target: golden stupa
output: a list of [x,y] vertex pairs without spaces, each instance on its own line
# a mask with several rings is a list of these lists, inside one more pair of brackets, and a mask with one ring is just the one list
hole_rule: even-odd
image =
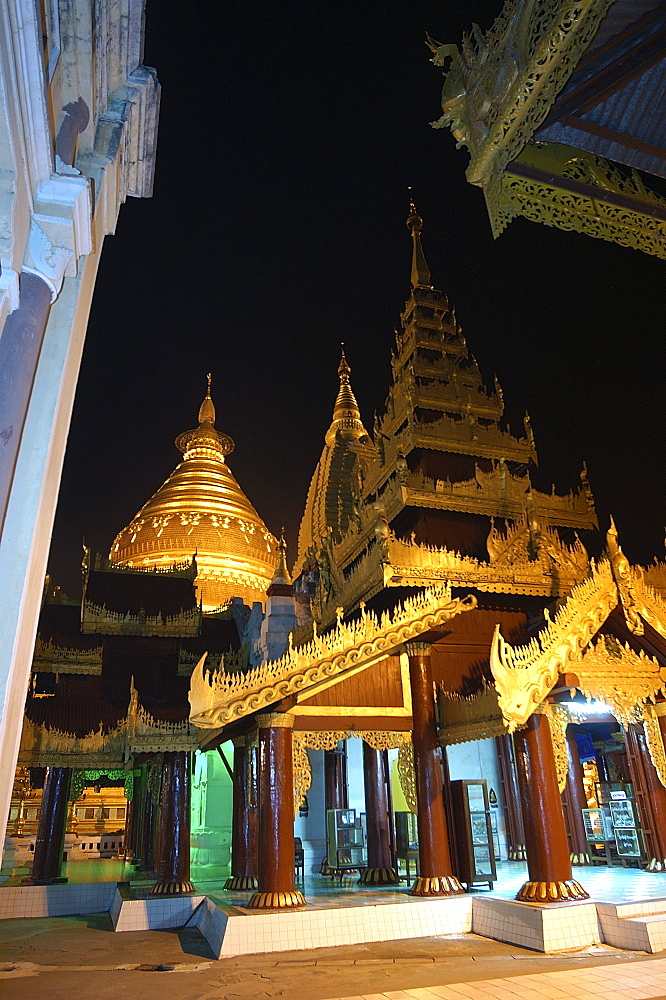
[[199,426],[178,436],[175,443],[184,457],[169,477],[126,527],[117,536],[109,553],[111,562],[136,568],[166,568],[196,555],[197,573],[196,583],[203,609],[210,611],[223,605],[233,597],[240,597],[247,603],[264,600],[278,561],[278,544],[243,492],[226,464],[225,457],[235,449],[233,439],[214,428],[215,410],[210,393],[210,374],[207,392],[199,411]]

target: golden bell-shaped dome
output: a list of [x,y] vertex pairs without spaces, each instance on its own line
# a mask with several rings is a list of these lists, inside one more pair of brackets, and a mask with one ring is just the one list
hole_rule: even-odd
[[208,390],[199,411],[199,426],[178,436],[175,443],[183,453],[183,459],[169,477],[126,527],[117,535],[110,552],[110,561],[136,568],[167,567],[196,555],[198,572],[196,583],[204,610],[217,608],[233,597],[240,597],[247,603],[264,600],[275,571],[278,557],[278,544],[243,492],[226,464],[225,458],[234,448],[233,439],[214,428],[215,410],[210,393],[210,376],[208,376]]

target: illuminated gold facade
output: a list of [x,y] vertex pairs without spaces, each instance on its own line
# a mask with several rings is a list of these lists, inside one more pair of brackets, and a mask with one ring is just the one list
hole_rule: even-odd
[[240,597],[247,603],[264,600],[277,563],[277,543],[241,489],[224,459],[234,448],[233,439],[215,428],[215,408],[210,396],[210,375],[208,389],[199,411],[199,426],[178,436],[176,443],[184,458],[169,477],[126,527],[117,535],[110,552],[110,562],[136,568],[167,568],[195,555],[198,571],[196,582],[203,609],[210,611],[226,603],[233,597]]
[[504,420],[504,397],[498,381],[486,387],[446,294],[434,287],[421,242],[423,223],[412,201],[407,224],[412,240],[411,293],[405,304],[392,361],[393,376],[384,413],[376,417],[372,441],[364,430],[344,355],[340,368],[341,384],[324,450],[312,479],[300,532],[297,571],[316,580],[312,613],[321,627],[329,627],[341,606],[347,614],[388,587],[424,587],[445,581],[482,592],[544,596],[564,595],[586,576],[588,555],[576,532],[597,529],[597,520],[585,466],[580,473],[580,486],[562,495],[535,489],[530,478],[538,462],[529,415],[524,416],[522,434],[514,434]]

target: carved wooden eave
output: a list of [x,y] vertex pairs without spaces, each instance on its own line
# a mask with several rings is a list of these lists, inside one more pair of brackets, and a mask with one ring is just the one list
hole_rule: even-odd
[[368,667],[398,650],[400,646],[447,622],[458,614],[476,607],[476,600],[472,597],[452,599],[450,586],[437,586],[409,598],[392,615],[385,613],[379,618],[363,609],[359,620],[349,623],[340,621],[336,627],[324,635],[316,635],[309,644],[295,648],[291,647],[281,659],[239,674],[229,674],[223,670],[204,676],[204,658],[192,674],[189,697],[191,707],[190,720],[201,728],[217,728],[266,708],[288,697],[305,692],[312,694],[335,679],[340,680]]
[[528,475],[519,476],[510,472],[503,461],[496,463],[491,472],[485,472],[477,467],[473,478],[462,481],[439,480],[395,468],[387,470],[387,475],[371,489],[367,483],[369,500],[383,506],[390,522],[406,506],[463,512],[485,516],[517,520],[524,516],[526,496],[529,492],[535,514],[544,524],[579,529],[598,529],[598,522],[590,489],[584,474],[581,489],[562,495],[541,492],[532,488]]
[[510,731],[523,724],[548,695],[561,674],[575,674],[579,679],[582,692],[609,703],[623,720],[641,712],[646,698],[654,698],[666,682],[666,669],[640,652],[636,653],[628,647],[591,647],[587,653],[582,653],[613,610],[619,606],[636,643],[640,645],[646,621],[661,637],[666,637],[666,603],[656,591],[643,582],[641,570],[631,569],[610,531],[608,537],[611,556],[592,568],[589,578],[575,588],[543,630],[525,646],[513,647],[504,640],[497,625],[491,648],[490,664],[497,689],[500,708]]
[[101,724],[98,730],[81,737],[25,719],[22,732],[18,759],[21,766],[59,766],[77,768],[123,768],[136,754],[194,750],[199,746],[199,732],[188,720],[173,722],[156,719],[138,703],[136,692],[133,687],[127,716],[114,729],[105,732]]
[[576,677],[576,686],[589,701],[595,700],[607,704],[614,717],[625,727],[629,724],[643,721],[646,702],[654,700],[659,693],[664,694],[666,682],[666,668],[640,650],[636,652],[627,644],[621,644],[611,636],[602,635],[596,643],[591,643],[580,659],[571,665]]
[[196,607],[172,616],[137,614],[122,614],[94,604],[88,601],[84,601],[81,630],[85,634],[136,635],[170,637],[180,638],[198,636],[201,630],[201,611]]
[[492,687],[486,687],[476,695],[465,698],[442,690],[438,701],[440,718],[439,729],[439,741],[442,747],[506,734],[507,730],[498,702],[497,691]]
[[447,59],[451,59],[442,91],[442,115],[434,127],[450,127],[459,146],[466,145],[471,158],[466,172],[468,181],[483,188],[493,232],[497,235],[502,176],[507,165],[518,156],[545,119],[558,94],[567,82],[614,0],[538,0],[533,2],[507,2],[491,29],[484,36],[476,27],[470,36],[464,36],[460,52],[455,45],[432,45],[435,65],[444,66]]
[[96,675],[101,674],[102,670],[103,647],[100,645],[93,648],[72,648],[58,645],[51,640],[45,641],[38,636],[35,647],[32,665],[32,672],[39,672]]
[[[489,563],[442,548],[430,547],[396,538],[384,519],[385,531],[379,530],[381,520],[378,516],[373,532],[366,534],[367,548],[355,556],[357,563],[351,573],[343,577],[344,583],[337,590],[333,585],[327,601],[322,604],[318,593],[313,612],[323,628],[335,621],[336,609],[341,606],[348,612],[368,600],[385,587],[425,587],[444,582],[460,588],[473,588],[481,592],[534,595],[552,599],[569,593],[573,587],[584,579],[589,569],[587,552],[579,541],[571,545],[562,543],[554,530],[537,528],[531,533],[524,519],[502,535],[493,525],[488,537]],[[350,540],[347,536],[339,546],[332,549],[335,558]],[[530,553],[529,545],[537,549],[536,556]]]

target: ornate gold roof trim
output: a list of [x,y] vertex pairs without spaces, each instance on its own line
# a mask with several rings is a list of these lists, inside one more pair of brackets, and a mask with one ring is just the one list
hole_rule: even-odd
[[138,701],[138,695],[132,683],[130,702],[127,715],[113,730],[104,732],[101,722],[99,729],[81,737],[43,724],[37,725],[25,717],[19,749],[19,761],[22,766],[64,766],[77,768],[104,766],[122,767],[136,753],[197,749],[199,742],[198,730],[187,720],[175,722],[155,719]]
[[84,601],[81,631],[85,634],[96,633],[118,635],[153,635],[175,637],[198,636],[201,628],[201,612],[197,607],[172,616],[163,616],[159,614],[153,616],[124,614],[110,611],[105,607]]
[[342,678],[346,672],[368,666],[406,642],[476,606],[474,597],[452,599],[450,586],[437,586],[407,599],[392,615],[385,613],[379,617],[363,609],[359,620],[349,623],[339,622],[335,628],[324,635],[316,635],[308,645],[295,648],[291,646],[280,660],[262,665],[242,674],[231,675],[222,669],[206,678],[204,674],[205,655],[192,674],[190,690],[191,721],[202,728],[216,728],[260,710],[288,696],[308,689],[335,676]]
[[514,0],[506,3],[500,15],[485,36],[475,27],[470,36],[464,36],[460,52],[455,45],[431,44],[434,65],[443,66],[447,58],[451,58],[442,93],[443,116],[433,124],[435,128],[450,127],[459,147],[465,144],[471,155],[466,174],[469,182],[483,187],[494,236],[498,234],[498,208],[502,173],[509,162],[517,157],[546,117],[556,97],[568,80],[591,41],[613,0]]
[[[531,538],[524,520],[503,535],[492,526],[488,540],[490,562],[484,562],[448,549],[431,547],[396,538],[379,512],[371,532],[366,533],[366,547],[353,571],[336,584],[331,575],[328,598],[318,589],[313,602],[313,611],[321,626],[325,627],[335,620],[336,610],[340,605],[348,612],[386,586],[423,587],[445,582],[457,587],[467,587],[490,593],[516,593],[547,597],[563,596],[584,579],[589,569],[587,552],[579,541],[571,547],[561,542],[555,531],[547,528],[538,528],[537,554],[531,558],[527,545]],[[342,562],[339,556],[345,540],[333,550],[336,563]],[[359,558],[359,553],[354,549],[354,558]]]
[[565,672],[568,664],[579,659],[582,651],[618,603],[619,597],[609,560],[604,558],[597,566],[593,564],[590,577],[575,588],[543,630],[526,645],[514,648],[501,636],[499,624],[495,629],[490,654],[490,664],[498,693],[498,702],[509,732],[524,724],[554,686],[560,673]]
[[103,646],[99,645],[93,648],[84,649],[80,648],[71,648],[58,645],[51,640],[45,641],[38,636],[35,647],[32,665],[32,672],[44,672],[78,674],[100,674],[102,669]]
[[578,679],[578,688],[588,701],[596,700],[607,704],[614,717],[625,727],[631,723],[640,722],[644,719],[646,702],[653,701],[658,693],[665,693],[666,669],[642,651],[636,652],[627,645],[623,645],[608,636],[601,636],[597,642],[591,644],[580,659],[572,665]]
[[[647,203],[663,210],[666,206],[666,199],[647,189],[636,170],[629,177],[618,170],[610,161],[583,151],[549,142],[545,147],[530,146],[523,150],[520,159],[508,167],[502,178],[496,226],[498,236],[516,216],[522,216],[532,221],[584,234],[648,253],[666,259],[666,221],[646,209]],[[635,200],[635,207],[627,203],[627,199]]]
[[506,733],[506,728],[498,703],[497,691],[492,687],[486,687],[479,694],[466,698],[447,691],[441,691],[438,704],[440,715],[439,741],[441,746],[446,746],[498,736]]

